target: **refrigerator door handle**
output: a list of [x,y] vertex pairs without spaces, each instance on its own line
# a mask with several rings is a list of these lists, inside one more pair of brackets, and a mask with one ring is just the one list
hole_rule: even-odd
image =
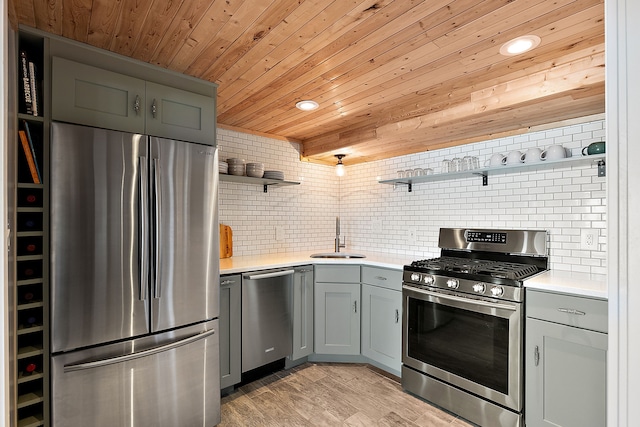
[[215,329],[211,329],[172,343],[125,355],[76,364],[66,365],[64,367],[64,373],[96,368],[128,361],[143,357],[145,357],[164,352],[189,344],[215,334]]
[[154,298],[161,298],[161,274],[162,268],[161,259],[162,237],[161,229],[162,219],[161,217],[162,205],[161,168],[159,159],[155,158],[153,159],[154,171],[154,199],[155,203],[154,212],[154,276]]
[[147,293],[149,273],[149,255],[148,257],[149,241],[148,200],[148,179],[147,158],[143,156],[138,158],[139,180],[139,215],[140,219],[139,224],[140,229],[139,234],[139,250],[140,254],[139,267],[139,300],[147,300]]

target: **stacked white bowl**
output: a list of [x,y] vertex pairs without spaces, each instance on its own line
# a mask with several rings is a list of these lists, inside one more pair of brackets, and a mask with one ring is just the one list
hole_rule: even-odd
[[264,171],[264,164],[262,163],[247,163],[246,166],[246,175],[250,177],[261,178],[263,177]]
[[219,161],[219,173],[226,174],[228,173],[228,163],[224,161]]
[[245,175],[245,161],[244,159],[234,158],[229,158],[228,160],[227,158],[228,168],[228,173],[231,175],[237,175],[241,176]]

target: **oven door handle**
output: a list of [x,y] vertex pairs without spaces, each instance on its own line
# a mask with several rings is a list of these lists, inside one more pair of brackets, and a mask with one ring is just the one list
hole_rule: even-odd
[[447,294],[439,293],[417,288],[411,287],[403,286],[404,289],[410,290],[419,293],[447,300],[459,302],[467,304],[471,303],[485,307],[497,309],[501,309],[505,310],[516,311],[516,307],[513,305],[497,303],[486,301],[456,296]]

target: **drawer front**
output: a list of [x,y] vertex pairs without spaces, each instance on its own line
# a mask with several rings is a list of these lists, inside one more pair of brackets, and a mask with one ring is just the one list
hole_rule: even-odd
[[361,275],[362,273],[362,283],[383,287],[388,289],[401,291],[402,287],[402,270],[396,270],[377,267],[366,266],[362,266]]
[[332,283],[360,283],[360,265],[317,265],[315,268],[315,282]]
[[608,329],[608,304],[606,300],[595,299],[577,296],[562,294],[557,294],[532,290],[527,290],[526,297],[526,317],[535,318],[585,329],[606,333]]

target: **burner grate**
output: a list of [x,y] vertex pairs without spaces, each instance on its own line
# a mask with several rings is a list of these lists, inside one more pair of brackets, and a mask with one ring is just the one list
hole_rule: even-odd
[[520,280],[525,278],[538,272],[538,268],[534,265],[509,262],[477,259],[446,257],[437,258],[417,261],[412,262],[411,266],[414,267],[437,271],[444,271],[482,275],[497,278],[501,278],[513,280]]

